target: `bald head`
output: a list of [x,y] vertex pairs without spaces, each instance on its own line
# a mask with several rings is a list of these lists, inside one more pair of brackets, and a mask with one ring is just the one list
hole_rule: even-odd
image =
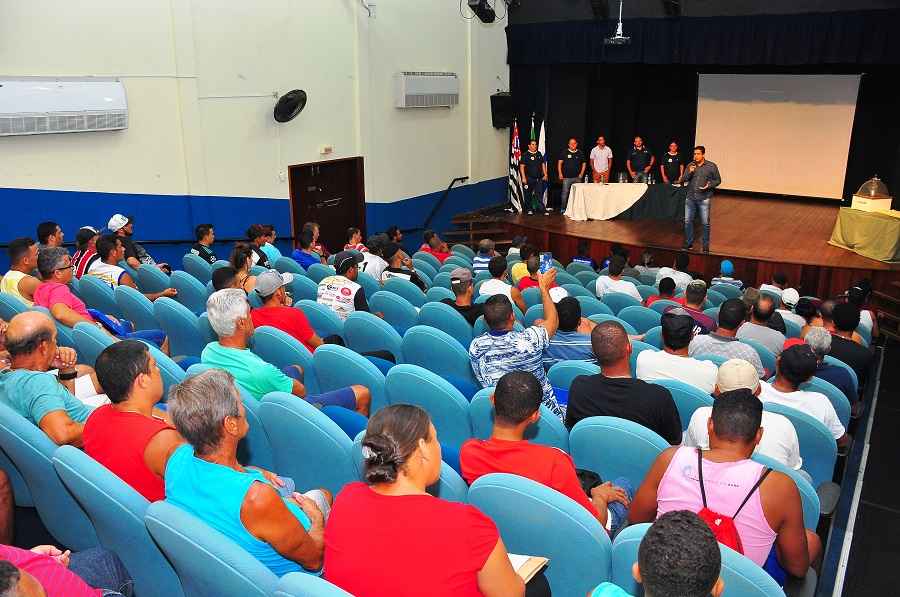
[[28,311],[14,316],[10,322],[6,334],[6,346],[12,358],[29,355],[37,350],[41,343],[53,339],[55,328],[51,319],[43,313],[35,311]]
[[628,348],[630,344],[626,330],[620,323],[613,321],[606,321],[598,324],[591,332],[591,339],[592,349],[601,368],[616,364],[629,357]]

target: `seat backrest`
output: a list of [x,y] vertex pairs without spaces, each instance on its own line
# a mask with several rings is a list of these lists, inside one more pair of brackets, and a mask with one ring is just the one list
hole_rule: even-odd
[[119,556],[135,581],[135,592],[141,596],[176,597],[183,595],[180,582],[175,572],[151,538],[145,524],[144,519],[149,502],[122,480],[84,452],[72,446],[60,446],[53,457],[53,466],[64,484],[87,513],[91,520],[102,545]]
[[769,374],[774,374],[776,370],[776,357],[773,352],[757,341],[749,338],[739,338],[739,341],[751,346],[758,354],[763,366]]
[[657,312],[651,309],[641,306],[631,306],[623,309],[618,313],[618,317],[632,325],[638,332],[642,334],[655,327],[661,325],[661,315]]
[[636,286],[636,287],[641,296],[644,301],[649,297],[658,294],[658,289],[652,285],[640,284]]
[[429,279],[433,278],[438,272],[439,266],[436,267],[431,263],[420,258],[413,259],[413,263],[417,273],[423,273],[428,276]]
[[384,316],[384,320],[392,326],[401,336],[410,328],[416,325],[418,317],[418,310],[410,303],[400,295],[387,291],[383,290],[375,293],[368,300],[370,308],[373,313],[381,312]]
[[711,395],[697,388],[679,380],[660,379],[650,382],[656,385],[662,386],[668,389],[673,399],[678,410],[681,421],[682,429],[687,429],[694,412],[699,408],[713,405],[713,399]]
[[206,344],[217,341],[218,338],[214,330],[212,329],[207,313],[202,313],[197,320],[197,328],[203,342]]
[[567,284],[572,284],[581,285],[581,282],[578,278],[562,269],[558,268],[557,271],[556,282],[561,286]]
[[587,289],[592,292],[594,292],[596,288],[596,280],[599,276],[596,272],[590,271],[591,272],[584,271],[586,272],[578,272],[574,274],[577,280]]
[[104,313],[118,317],[122,316],[113,290],[110,286],[95,276],[89,275],[83,275],[79,282],[79,290],[81,298],[88,307],[96,309]]
[[318,289],[318,285],[304,274],[294,273],[294,277],[289,286],[289,289],[294,302],[301,300],[307,300],[316,301]]
[[17,314],[26,312],[30,308],[18,298],[5,292],[0,292],[0,318],[8,322],[11,319]]
[[525,321],[524,323],[525,327],[529,327],[535,324],[536,319],[544,319],[544,312],[542,304],[536,304],[530,307],[529,307],[525,314]]
[[426,293],[426,304],[433,302],[439,302],[446,299],[455,300],[455,296],[454,293],[443,285],[432,285]]
[[658,299],[651,304],[649,308],[661,314],[662,315],[667,309],[672,308],[677,308],[683,306],[678,303],[672,300],[664,299]]
[[636,368],[638,355],[645,350],[659,350],[654,346],[643,341],[631,340],[632,352],[630,359],[630,369],[632,377],[636,376]]
[[803,469],[811,476],[815,487],[832,480],[837,456],[837,448],[835,440],[825,424],[803,412],[777,403],[763,402],[764,409],[784,415],[791,421],[797,433],[800,449],[800,455],[803,461]]
[[255,329],[252,340],[251,347],[253,352],[267,362],[272,364],[281,369],[290,365],[300,365],[304,372],[303,382],[309,394],[319,394],[318,381],[315,374],[312,354],[304,345],[282,330],[269,326],[262,326]]
[[272,392],[263,397],[258,413],[272,448],[274,469],[280,474],[294,479],[298,489],[302,491],[323,487],[336,495],[346,483],[356,480],[357,474],[352,458],[352,441],[341,428],[313,405],[293,395],[282,392]]
[[569,273],[574,276],[581,272],[594,272],[593,268],[588,264],[581,262],[575,262],[573,261],[568,264],[565,269]]
[[568,295],[574,297],[585,297],[596,298],[593,294],[581,285],[577,284],[568,283],[561,286],[567,291]]
[[440,271],[432,278],[432,289],[435,287],[441,287],[450,290],[451,280],[449,271]]
[[584,375],[594,375],[600,373],[600,367],[594,363],[573,360],[571,361],[560,361],[551,366],[547,374],[549,380],[552,386],[568,390],[576,377]]
[[614,315],[598,314],[589,317],[588,319],[597,323],[601,323],[605,321],[615,321],[621,324],[629,335],[638,335],[637,330],[629,323]]
[[343,335],[344,322],[340,318],[333,310],[326,306],[318,304],[315,300],[309,300],[303,299],[294,303],[294,307],[302,310],[313,328],[320,337],[324,338],[331,335]]
[[409,404],[421,407],[429,414],[436,429],[440,442],[454,446],[458,446],[473,436],[468,413],[468,400],[451,384],[438,375],[418,366],[409,364],[401,364],[392,368],[386,377],[385,388],[388,404]]
[[643,342],[652,345],[658,349],[662,349],[662,330],[661,326],[660,326],[649,329],[644,335]]
[[90,366],[94,366],[96,359],[103,350],[115,341],[110,335],[99,329],[96,325],[90,324],[86,322],[77,322],[73,332],[73,337],[81,362]]
[[709,290],[717,292],[726,297],[726,299],[733,298],[740,298],[742,294],[741,290],[736,285],[724,283],[719,283],[711,286]]
[[121,285],[116,287],[114,294],[117,305],[122,316],[133,323],[135,330],[161,329],[159,324],[155,317],[153,307],[153,303],[137,290],[128,286]]
[[57,447],[43,431],[0,400],[0,447],[25,480],[40,518],[47,530],[61,543],[67,547],[76,550],[97,546],[99,542],[92,524],[85,513],[61,482],[50,461]]
[[714,290],[710,289],[707,292],[706,300],[712,307],[719,307],[727,298],[726,296]]
[[784,474],[790,477],[794,482],[800,494],[803,510],[804,526],[808,529],[815,531],[818,525],[821,513],[820,499],[815,489],[806,477],[805,477],[798,471],[787,467],[782,463],[774,459],[762,454],[754,453],[751,458],[755,461]]
[[444,265],[451,265],[455,267],[463,267],[471,269],[472,267],[472,260],[474,257],[474,252],[472,258],[464,255],[452,255],[444,261]]
[[282,256],[277,259],[273,265],[274,268],[281,273],[289,273],[305,275],[305,271],[296,260],[290,257]]
[[[449,305],[438,302],[427,302],[419,311],[416,322],[420,325],[428,326],[444,332],[457,340],[464,349],[468,350],[472,337],[472,327],[461,313]],[[429,293],[436,289],[431,289]]]
[[858,392],[858,377],[854,369],[842,361],[830,355],[825,355],[824,360],[825,363],[833,366],[838,366],[844,368],[850,375],[854,392]]
[[618,314],[623,309],[630,306],[640,306],[641,302],[635,298],[627,294],[616,292],[606,292],[602,297],[602,301],[610,307],[614,314]]
[[309,266],[306,273],[309,278],[311,279],[317,284],[326,277],[334,275],[335,271],[333,267],[329,265],[324,265],[320,263],[316,263]]
[[197,326],[197,315],[173,299],[166,297],[161,297],[153,302],[154,310],[154,315],[169,339],[170,354],[177,356],[186,356],[199,357],[205,345]]
[[344,338],[348,347],[358,353],[362,353],[385,350],[391,353],[397,361],[401,360],[402,354],[401,346],[403,337],[387,322],[371,313],[357,311],[350,314],[344,322]]
[[834,408],[838,418],[841,423],[846,429],[849,425],[851,413],[851,405],[845,394],[838,388],[826,380],[813,376],[810,380],[801,385],[798,389],[806,391],[817,392],[823,394],[827,398]]
[[185,271],[196,279],[205,286],[211,279],[212,270],[211,265],[207,261],[192,253],[186,253],[182,259],[182,264]]
[[193,276],[183,271],[177,270],[172,273],[170,280],[171,285],[178,291],[176,300],[192,312],[198,315],[206,311],[206,306],[207,294],[205,286]]
[[576,298],[580,303],[583,317],[589,317],[600,314],[607,315],[613,315],[612,310],[593,295],[587,296],[578,295]]
[[802,328],[799,324],[792,320],[786,318],[782,318],[786,328],[786,338],[798,338],[801,336]]
[[[568,431],[557,416],[552,413],[543,403],[540,407],[540,420],[526,429],[524,438],[534,443],[556,447],[567,452],[569,447]],[[484,439],[489,438],[492,432],[494,420],[494,410],[490,398],[495,388],[489,387],[478,391],[469,403],[468,408],[473,437]]]
[[536,287],[528,287],[521,292],[524,301],[527,309],[529,309],[534,306],[540,306],[542,301],[540,289]]
[[236,543],[198,518],[165,501],[150,503],[145,516],[145,523],[149,533],[175,569],[180,579],[186,597],[208,597],[214,595],[240,595],[244,597],[269,597],[275,589],[278,579],[272,572]]
[[280,578],[272,597],[353,597],[349,593],[320,577],[300,572],[292,572]]
[[718,320],[718,316],[720,307],[716,306],[717,307],[711,307],[703,310],[704,314],[713,319],[717,324]]
[[392,292],[404,298],[416,307],[421,307],[425,302],[425,294],[418,286],[407,280],[395,277],[391,277],[384,281],[383,288],[387,291]]
[[141,291],[147,293],[155,293],[160,292],[171,286],[170,277],[154,265],[141,264],[137,271],[137,279],[135,280]]
[[458,243],[451,246],[451,252],[455,255],[459,255],[470,261],[475,256],[475,252],[469,247],[463,244]]
[[[404,335],[402,343],[403,363],[417,365],[445,377],[452,377],[476,383],[468,353],[468,343],[464,348],[458,339],[435,327],[420,325],[412,328]],[[427,304],[423,311],[431,306]]]
[[313,365],[321,392],[326,392],[357,384],[362,385],[369,389],[371,396],[371,403],[370,412],[374,413],[387,404],[384,389],[384,375],[373,363],[348,348],[336,345],[321,345],[313,354]]
[[598,584],[609,580],[612,546],[608,535],[597,520],[581,505],[561,493],[526,478],[505,474],[489,474],[477,479],[469,489],[467,500],[495,522],[508,552],[547,557],[551,563],[544,571],[554,595],[582,597]]
[[169,388],[174,385],[181,382],[184,378],[186,374],[183,368],[161,351],[152,342],[143,341],[159,367],[163,381],[164,387],[163,401],[167,400]]
[[571,430],[569,439],[570,451],[576,467],[596,472],[606,481],[613,481],[620,476],[626,478],[634,488],[639,487],[647,472],[658,455],[670,446],[661,436],[639,424],[628,420],[611,417],[588,417],[578,422]]
[[438,269],[440,268],[442,264],[435,256],[430,253],[422,251],[416,251],[412,256],[413,259],[421,260],[426,262],[430,264],[433,268]]

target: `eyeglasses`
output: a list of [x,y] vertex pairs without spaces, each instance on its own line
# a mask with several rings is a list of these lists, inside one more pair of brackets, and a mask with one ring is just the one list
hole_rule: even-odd
[[74,268],[74,264],[70,264],[70,265],[59,268],[56,268],[55,272],[56,271],[63,271]]

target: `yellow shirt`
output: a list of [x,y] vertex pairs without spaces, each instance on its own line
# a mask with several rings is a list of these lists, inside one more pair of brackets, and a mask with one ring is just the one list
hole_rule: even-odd
[[14,270],[9,270],[0,281],[0,291],[11,295],[23,302],[26,306],[31,307],[33,306],[33,301],[29,300],[22,295],[19,291],[18,285],[21,280],[27,276],[27,274]]
[[521,278],[528,276],[527,266],[525,262],[519,262],[512,266],[510,271],[513,281],[513,285],[517,285]]

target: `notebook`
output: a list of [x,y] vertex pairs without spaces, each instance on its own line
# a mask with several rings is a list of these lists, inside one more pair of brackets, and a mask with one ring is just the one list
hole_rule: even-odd
[[544,557],[533,556],[513,554],[509,553],[508,556],[511,564],[516,572],[526,583],[532,579],[541,569],[549,563],[548,559]]

